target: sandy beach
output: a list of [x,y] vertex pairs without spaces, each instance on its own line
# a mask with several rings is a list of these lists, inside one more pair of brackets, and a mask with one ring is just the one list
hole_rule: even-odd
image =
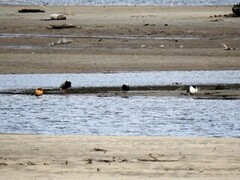
[[[240,33],[240,23],[239,18],[222,17],[231,13],[231,7],[99,7],[77,6],[71,7],[53,6],[42,7],[38,6],[0,6],[0,74],[53,73],[78,73],[101,72],[136,71],[185,70],[240,70],[240,45],[239,41]],[[19,179],[17,180],[60,179],[180,179],[213,179],[220,180],[230,179],[237,180],[240,176],[240,155],[239,151],[240,143],[240,138],[205,138],[151,137],[113,137],[91,136],[58,136],[36,135],[0,134],[0,179],[4,180]],[[54,21],[42,21],[54,13],[65,13],[68,20]],[[45,13],[18,13],[18,10],[23,8],[39,8],[45,10]],[[52,25],[61,25],[65,23],[73,24],[75,28],[59,29],[52,29]],[[53,44],[65,37],[72,42],[65,44]],[[236,89],[233,94],[239,97],[239,89]],[[223,44],[227,45],[230,50],[225,50]]]
[[239,151],[240,139],[228,138],[184,138],[162,137],[113,137],[91,136],[54,136],[32,135],[6,135],[0,135],[0,171],[1,179],[5,180],[17,179],[21,180],[32,179],[212,179],[225,179],[238,179],[240,175],[240,169],[239,165],[240,157]]

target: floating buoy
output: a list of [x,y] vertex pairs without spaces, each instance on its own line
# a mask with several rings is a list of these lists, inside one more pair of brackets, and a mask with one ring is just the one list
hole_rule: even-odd
[[122,87],[122,91],[129,91],[130,89],[129,85],[127,84],[123,84]]
[[34,90],[34,95],[37,96],[41,96],[43,93],[43,89],[42,88],[38,88]]
[[197,86],[190,86],[187,91],[187,93],[191,94],[195,94],[199,91],[198,90]]

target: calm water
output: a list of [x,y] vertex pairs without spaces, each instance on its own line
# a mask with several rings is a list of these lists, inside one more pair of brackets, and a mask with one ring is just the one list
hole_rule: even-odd
[[200,6],[213,5],[217,6],[222,5],[230,5],[235,3],[239,3],[239,0],[0,0],[0,4],[4,4],[19,5],[25,4],[29,5],[38,4],[43,4],[48,3],[51,5],[64,5],[62,4],[69,5],[118,5],[153,5],[174,6],[183,6],[181,5]]
[[0,95],[0,120],[1,124],[0,133],[22,133],[45,134],[67,134],[90,135],[133,135],[138,136],[142,135],[151,136],[185,136],[220,137],[240,137],[240,113],[239,109],[240,105],[240,100],[194,100],[189,97],[180,98],[172,97],[152,97],[136,96],[127,98],[115,97],[105,97],[74,95],[51,95],[38,97],[27,95]]
[[85,87],[114,86],[120,86],[124,83],[128,83],[130,86],[141,85],[170,85],[176,82],[180,83],[184,85],[203,84],[219,84],[224,83],[228,84],[235,83],[240,83],[240,71],[234,71],[167,71],[145,72],[129,72],[109,73],[75,74],[12,74],[0,75],[0,90],[13,89],[23,89],[40,87],[45,88],[54,88],[58,87],[66,80],[70,80],[73,87]]
[[[0,123],[1,121],[0,133],[20,133],[43,134],[67,134],[90,135],[133,135],[138,136],[142,135],[151,136],[191,136],[220,137],[240,137],[240,100],[195,100],[190,97],[155,97],[135,96],[127,98],[115,97],[97,97],[97,95],[45,95],[38,97],[27,95],[8,95],[0,94]],[[0,75],[0,90],[15,89],[21,89],[39,87],[59,87],[60,84],[67,79],[72,81],[73,87],[90,86],[120,86],[127,81],[130,85],[167,85],[177,82],[184,84],[199,84],[240,83],[240,71],[162,71],[160,72],[140,72],[81,74],[56,74]]]

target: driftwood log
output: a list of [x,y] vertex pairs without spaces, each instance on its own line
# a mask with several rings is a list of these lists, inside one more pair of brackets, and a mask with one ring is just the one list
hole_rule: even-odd
[[68,24],[66,23],[67,24],[55,25],[51,25],[52,29],[62,29],[71,28],[75,28],[78,27],[72,24]]
[[39,9],[21,9],[17,12],[22,13],[43,13],[46,11]]

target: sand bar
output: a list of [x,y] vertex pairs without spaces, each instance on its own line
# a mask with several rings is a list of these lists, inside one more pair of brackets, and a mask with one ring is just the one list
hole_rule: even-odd
[[[18,13],[19,9],[27,7],[25,6],[0,6],[0,21],[1,25],[0,30],[0,73],[80,73],[95,72],[118,71],[148,71],[171,70],[239,70],[240,66],[239,56],[240,54],[240,46],[239,42],[240,32],[240,23],[239,18],[213,17],[215,15],[231,14],[231,7],[102,7],[72,6],[64,8],[61,6],[49,6],[45,7],[33,6],[27,8],[41,8],[45,10],[45,13]],[[52,13],[65,13],[68,20],[54,21],[41,21],[41,19],[49,18]],[[51,25],[60,25],[65,23],[72,24],[77,28],[57,29],[51,29]],[[50,45],[57,42],[64,37],[67,39],[72,39],[72,43],[64,44]],[[232,50],[225,50],[222,44],[226,44]]]

